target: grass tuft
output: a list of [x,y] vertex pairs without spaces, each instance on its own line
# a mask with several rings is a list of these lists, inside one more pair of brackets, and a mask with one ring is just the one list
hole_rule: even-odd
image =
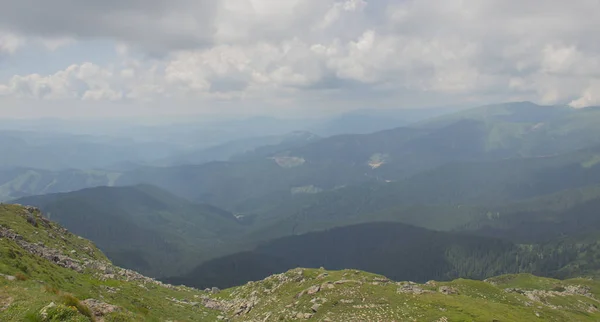
[[89,318],[93,321],[94,321],[94,317],[92,311],[85,304],[81,303],[79,299],[70,294],[64,294],[60,296],[62,300],[64,305],[74,307],[79,311],[79,313]]

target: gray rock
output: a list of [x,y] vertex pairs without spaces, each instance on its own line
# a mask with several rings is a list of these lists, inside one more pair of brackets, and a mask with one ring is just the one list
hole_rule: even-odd
[[311,308],[311,309],[313,312],[317,312],[321,305],[319,304],[314,304]]
[[121,309],[120,307],[113,305],[94,299],[87,299],[81,302],[84,304],[93,312],[94,316],[98,317],[102,317],[111,313],[120,311]]
[[11,281],[15,281],[16,279],[16,277],[11,275],[8,275],[0,274],[0,277],[4,277],[6,280]]
[[450,295],[459,294],[458,290],[455,289],[455,288],[448,286],[442,286],[437,290],[441,293],[446,295]]
[[311,295],[315,294],[320,291],[321,288],[320,285],[315,285],[310,287],[306,290],[307,295],[308,294]]

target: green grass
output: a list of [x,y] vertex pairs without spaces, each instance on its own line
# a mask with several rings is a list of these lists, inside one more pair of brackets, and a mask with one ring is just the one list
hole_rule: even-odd
[[[121,307],[123,311],[107,317],[106,321],[162,321],[169,319],[176,321],[198,321],[199,317],[208,321],[214,320],[219,313],[199,306],[177,304],[168,299],[195,301],[203,292],[183,287],[168,288],[153,284],[144,285],[140,282],[109,279],[105,281],[99,279],[93,271],[79,273],[56,265],[42,258],[30,254],[13,241],[5,238],[0,238],[0,273],[15,276],[19,274],[27,277],[23,280],[9,281],[0,277],[0,308],[5,303],[9,303],[6,309],[0,310],[0,321],[20,321],[37,319],[36,314],[51,302],[69,307],[74,307],[77,312],[70,321],[91,320],[91,311],[80,301],[92,298]],[[60,227],[52,222],[49,228],[41,225],[35,227],[26,221],[26,212],[22,207],[3,204],[0,208],[0,224],[17,232],[29,242],[42,242],[48,247],[65,248],[67,253],[74,257],[106,260],[104,255],[89,241],[67,233],[59,235]],[[91,252],[83,252],[84,247],[91,247]],[[48,234],[55,234],[55,238],[50,238]],[[56,314],[68,314],[63,311]],[[72,254],[70,250],[77,250]]]
[[[593,303],[599,304],[597,300],[582,296],[569,295],[552,297],[548,302],[541,302],[537,305],[530,305],[525,295],[503,291],[510,286],[530,290],[538,289],[545,290],[550,285],[560,284],[569,285],[580,285],[580,280],[560,281],[535,277],[531,275],[516,275],[499,277],[497,281],[503,281],[507,284],[495,285],[486,282],[460,279],[450,282],[435,282],[431,285],[417,285],[421,288],[431,292],[422,294],[397,293],[398,286],[395,282],[380,283],[381,276],[352,270],[334,271],[327,271],[328,275],[321,278],[316,278],[325,271],[309,269],[291,271],[268,279],[224,291],[219,297],[225,299],[250,298],[252,294],[259,294],[260,302],[249,314],[233,318],[233,321],[260,320],[270,316],[269,321],[293,321],[295,313],[311,313],[314,303],[323,303],[312,318],[318,322],[328,318],[333,321],[437,321],[445,317],[450,321],[597,321],[600,317],[599,313],[585,311]],[[351,282],[343,284],[334,284],[334,289],[325,289],[313,295],[304,294],[299,299],[296,295],[313,285],[332,283],[340,280],[355,280],[361,283]],[[441,286],[450,286],[459,292],[455,295],[445,295],[436,290]],[[599,282],[586,280],[590,285],[599,286]],[[552,308],[551,305],[560,306],[560,309]]]
[[582,163],[582,167],[587,168],[591,168],[599,163],[600,163],[600,155],[594,155],[592,158]]
[[[147,321],[216,321],[219,315],[232,321],[296,321],[299,314],[306,314],[316,321],[442,321],[586,321],[600,321],[600,314],[596,309],[600,304],[600,281],[583,278],[564,280],[537,277],[529,274],[505,275],[482,281],[460,279],[447,282],[432,282],[412,286],[423,290],[422,294],[398,292],[401,285],[382,276],[355,270],[327,271],[323,269],[294,269],[282,274],[273,275],[264,280],[224,290],[211,296],[216,300],[232,304],[228,311],[222,312],[185,302],[200,302],[204,292],[184,287],[164,287],[156,284],[110,279],[101,281],[93,271],[80,273],[61,267],[27,252],[14,241],[2,238],[0,242],[0,273],[15,276],[19,274],[26,278],[12,281],[0,278],[0,321],[69,321],[73,322],[94,321],[94,316],[83,300],[93,298],[120,307],[121,311],[105,316],[104,320],[110,322]],[[34,226],[26,221],[27,214],[22,207],[1,205],[0,210],[0,224],[21,234],[30,242],[41,242],[50,246],[78,251],[91,246],[91,251],[81,253],[82,259],[106,259],[89,241],[67,233],[55,224]],[[565,292],[571,287],[589,289],[589,296]],[[251,309],[237,314],[240,304],[255,302]],[[457,294],[446,295],[438,291],[441,286],[451,287]],[[42,318],[40,311],[51,303],[55,303],[55,307],[47,310],[47,319]],[[318,293],[308,294],[307,290],[316,285],[322,286]],[[64,234],[53,238],[47,236],[52,232]],[[538,297],[532,300],[532,293]]]

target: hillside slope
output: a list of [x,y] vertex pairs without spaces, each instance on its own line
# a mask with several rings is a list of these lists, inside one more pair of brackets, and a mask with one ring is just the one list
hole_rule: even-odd
[[600,317],[600,282],[589,279],[554,280],[525,274],[500,276],[483,281],[461,280],[420,284],[409,282],[395,282],[383,276],[354,270],[331,271],[298,268],[254,282],[221,291],[215,288],[203,291],[185,287],[168,285],[112,265],[92,243],[75,235],[43,217],[36,208],[13,205],[0,205],[0,305],[0,321],[80,322],[93,321],[120,322],[143,321],[296,321],[300,320],[329,321],[402,321],[406,320],[431,321],[597,321]]
[[29,197],[15,200],[19,203],[33,205],[39,207],[51,218],[77,234],[94,241],[117,265],[133,269],[152,276],[164,276],[180,272],[206,258],[229,236],[240,230],[242,226],[231,213],[205,204],[194,204],[148,184],[129,187],[105,187],[91,188],[73,192]]
[[198,305],[182,304],[178,301],[197,302],[202,301],[201,297],[207,297],[207,293],[183,287],[174,287],[143,276],[133,271],[123,269],[112,265],[100,251],[90,242],[72,233],[43,217],[38,209],[13,205],[0,205],[0,321],[162,321],[169,319],[181,321],[216,320],[217,312]]

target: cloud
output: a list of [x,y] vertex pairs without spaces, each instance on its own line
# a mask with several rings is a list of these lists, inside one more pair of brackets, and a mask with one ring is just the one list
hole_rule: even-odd
[[[600,82],[600,44],[594,40],[600,27],[600,4],[593,0],[534,0],[520,3],[498,0],[405,0],[401,1],[383,0],[176,0],[168,2],[156,0],[88,1],[61,0],[41,2],[34,0],[13,0],[0,14],[0,27],[26,36],[59,40],[112,39],[122,60],[100,65],[81,62],[48,76],[34,74],[14,76],[0,88],[3,95],[33,97],[44,99],[70,98],[94,100],[152,100],[170,98],[213,100],[282,100],[324,97],[329,100],[361,99],[366,103],[402,101],[406,104],[419,104],[412,97],[453,98],[453,103],[495,100],[526,99],[547,104],[566,104],[581,107],[600,103],[597,93]],[[14,52],[19,45],[0,46],[0,52]]]
[[10,33],[0,31],[0,56],[3,54],[14,54],[19,47],[23,46],[25,42],[23,38],[17,36],[17,35]]
[[13,76],[6,85],[0,85],[0,94],[9,95],[26,98],[51,99],[61,99],[76,98],[86,100],[116,100],[121,98],[122,94],[118,91],[112,88],[114,75],[111,71],[90,63],[85,63],[81,65],[72,65],[65,69],[54,74],[46,76],[42,76],[38,74],[32,74],[25,76]]

